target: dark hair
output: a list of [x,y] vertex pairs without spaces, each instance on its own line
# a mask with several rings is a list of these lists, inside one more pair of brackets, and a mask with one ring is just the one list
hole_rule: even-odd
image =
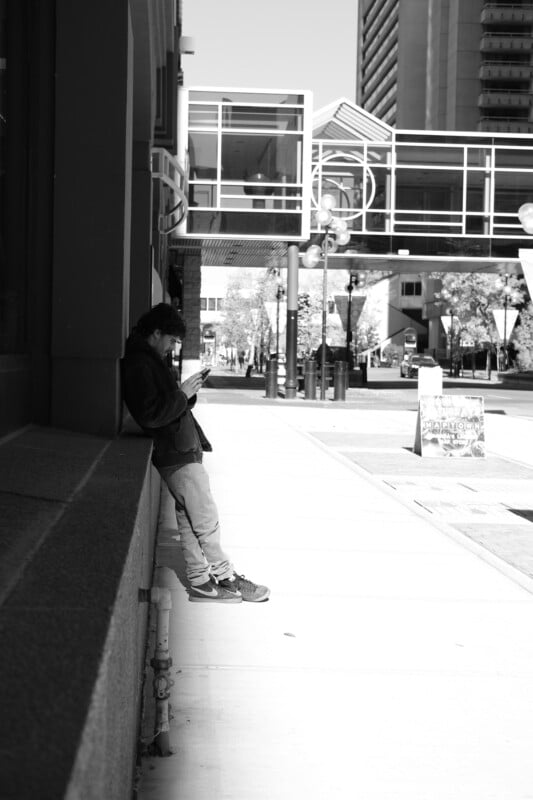
[[142,316],[138,321],[134,330],[142,336],[146,338],[150,336],[154,331],[158,329],[164,334],[174,336],[183,339],[186,333],[186,325],[179,311],[171,305],[164,303],[159,303]]

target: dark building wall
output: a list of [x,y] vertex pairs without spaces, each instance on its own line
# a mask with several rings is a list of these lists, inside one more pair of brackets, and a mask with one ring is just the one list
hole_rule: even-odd
[[0,38],[7,67],[0,72],[1,125],[0,156],[7,172],[0,172],[0,323],[0,633],[5,657],[0,660],[1,705],[4,725],[0,747],[0,795],[16,800],[92,797],[121,800],[132,795],[149,606],[139,603],[139,588],[150,588],[159,499],[159,477],[150,465],[151,441],[122,425],[119,364],[130,323],[151,306],[153,228],[150,150],[157,143],[175,152],[175,98],[179,59],[171,50],[176,45],[175,4],[170,0],[39,0],[0,0]]
[[132,144],[133,39],[128,1],[80,3],[58,0],[56,55],[56,125],[54,228],[54,251],[51,422],[54,426],[113,436],[120,427],[119,361],[128,325],[130,220],[131,216]]
[[[0,22],[7,69],[2,72],[0,156],[5,173],[0,183],[0,364],[0,437],[28,423],[47,424],[90,433],[116,435],[121,423],[119,364],[125,337],[134,321],[150,306],[154,239],[163,238],[153,225],[151,155],[154,144],[176,152],[176,90],[180,73],[177,43],[181,20],[175,24],[173,3],[168,0],[155,4],[149,0],[83,1],[79,0],[0,0]],[[165,242],[156,241],[156,250],[166,254]],[[156,263],[164,281],[166,264]]]
[[49,420],[50,343],[52,248],[54,68],[55,6],[54,2],[32,3],[26,0],[4,2],[2,52],[7,68],[2,74],[2,107],[0,205],[0,437],[30,421],[45,423]]
[[201,257],[194,255],[186,255],[182,257],[183,305],[185,319],[187,326],[187,336],[184,343],[183,354],[183,359],[197,359],[200,351],[200,342],[201,338],[200,319],[201,273]]

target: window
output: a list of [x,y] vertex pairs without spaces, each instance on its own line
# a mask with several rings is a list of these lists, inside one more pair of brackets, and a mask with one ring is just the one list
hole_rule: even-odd
[[200,299],[200,311],[222,311],[224,308],[224,298],[202,297]]
[[422,284],[420,280],[415,282],[402,282],[401,287],[401,296],[422,296]]
[[254,94],[231,89],[231,98],[214,91],[197,90],[189,93],[190,209],[186,219],[187,232],[196,237],[216,238],[220,231],[246,237],[302,239],[308,223],[303,195],[307,185],[303,170],[307,148],[308,128],[304,123],[304,113],[308,114],[309,98],[307,94],[290,96],[261,91]]

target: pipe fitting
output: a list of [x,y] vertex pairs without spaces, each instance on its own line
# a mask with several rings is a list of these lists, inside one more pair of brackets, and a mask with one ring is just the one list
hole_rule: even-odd
[[169,588],[157,587],[152,587],[150,593],[150,602],[158,607],[159,610],[170,610],[172,607],[171,594]]

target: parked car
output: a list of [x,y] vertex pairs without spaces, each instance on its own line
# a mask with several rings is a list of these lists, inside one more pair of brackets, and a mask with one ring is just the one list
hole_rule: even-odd
[[414,353],[410,355],[400,363],[400,377],[413,378],[418,376],[418,371],[420,367],[436,367],[439,365],[432,356]]

